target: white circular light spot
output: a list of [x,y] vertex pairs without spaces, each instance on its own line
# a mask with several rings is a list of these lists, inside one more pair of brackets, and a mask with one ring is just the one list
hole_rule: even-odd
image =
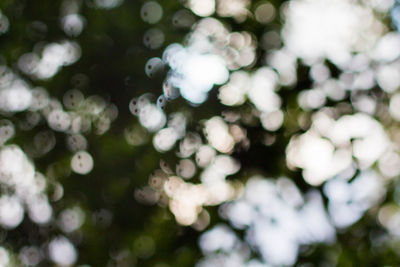
[[176,174],[185,179],[189,179],[193,177],[195,175],[196,171],[196,167],[193,161],[189,159],[182,159],[176,167]]
[[157,2],[153,1],[149,1],[142,6],[141,11],[141,17],[143,21],[148,23],[150,24],[154,24],[156,23],[162,18],[163,12],[162,8]]
[[188,4],[190,9],[192,10],[192,12],[199,16],[206,17],[212,15],[215,11],[215,0],[190,0]]
[[159,58],[155,57],[148,60],[145,66],[145,72],[147,76],[151,78],[162,71],[164,67],[163,61]]
[[170,100],[177,99],[175,98],[179,97],[179,89],[171,84],[170,82],[166,81],[163,84],[163,92],[166,99]]
[[82,150],[85,150],[87,147],[87,142],[86,138],[83,135],[79,134],[75,134],[77,135],[72,135],[68,136],[66,142],[67,142],[67,146],[69,150],[74,152]]
[[58,264],[62,266],[69,266],[75,263],[77,259],[77,253],[75,248],[68,239],[62,236],[52,240],[49,245],[49,255],[51,260]]
[[39,197],[30,201],[29,206],[28,204],[29,210],[29,216],[32,221],[38,224],[43,224],[48,222],[51,218],[53,212],[51,207],[46,197],[42,196],[44,197]]
[[165,125],[166,121],[166,117],[162,110],[160,109],[155,105],[151,104],[147,104],[147,105],[140,109],[139,118],[141,125],[150,131],[156,131],[160,129]]
[[22,221],[24,214],[24,210],[19,200],[15,197],[6,196],[2,196],[0,199],[0,223],[3,227],[7,229],[11,229],[17,227]]
[[5,248],[1,247],[0,248],[0,266],[8,266],[10,259],[8,252]]
[[189,27],[193,25],[195,21],[194,15],[192,13],[185,9],[184,9],[177,11],[174,15],[172,19],[173,25],[177,27],[183,27],[181,28]]
[[63,131],[67,130],[71,123],[71,122],[69,114],[61,110],[57,109],[52,111],[51,112],[48,117],[48,122],[51,129],[58,131]]
[[59,227],[65,232],[68,233],[72,232],[80,228],[84,221],[85,217],[85,215],[83,211],[78,207],[75,207],[71,209],[67,209],[63,211],[62,211],[59,217],[58,222]]
[[143,39],[145,46],[151,49],[157,49],[161,47],[164,42],[164,33],[160,30],[156,28],[154,28],[145,32]]
[[157,107],[163,110],[165,109],[166,103],[166,97],[164,95],[160,95],[157,100]]
[[281,110],[277,110],[269,113],[262,113],[260,117],[260,120],[263,127],[267,130],[271,131],[275,131],[279,129],[282,125],[284,119],[284,115],[282,111]]
[[73,89],[66,92],[63,97],[63,102],[65,107],[69,109],[75,109],[80,106],[84,99],[84,97],[81,91],[74,89]]
[[170,150],[174,145],[178,137],[176,132],[175,129],[171,128],[166,128],[161,130],[155,135],[153,140],[153,144],[157,151],[164,152]]
[[196,154],[196,161],[198,165],[198,166],[203,167],[207,166],[213,160],[216,155],[216,152],[211,146],[207,145],[202,145],[198,150]]
[[79,174],[85,174],[89,173],[92,169],[94,164],[93,161],[92,157],[88,152],[84,151],[78,151],[73,157],[71,161],[71,167],[73,171]]
[[64,31],[68,36],[75,37],[79,35],[82,31],[84,26],[83,19],[80,15],[74,14],[70,14],[62,18],[61,25]]
[[275,9],[273,5],[269,3],[265,3],[258,6],[255,11],[255,17],[257,21],[263,24],[265,24],[271,22],[275,17]]

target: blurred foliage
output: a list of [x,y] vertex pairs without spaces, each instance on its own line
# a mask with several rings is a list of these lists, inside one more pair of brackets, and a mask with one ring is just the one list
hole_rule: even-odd
[[[18,227],[0,230],[0,242],[15,258],[10,266],[18,266],[18,253],[24,246],[35,246],[43,250],[43,259],[36,266],[54,266],[45,251],[51,239],[63,233],[75,246],[79,255],[75,266],[146,266],[162,267],[171,266],[193,266],[204,256],[197,243],[202,231],[178,224],[165,203],[142,204],[135,197],[135,192],[148,185],[148,178],[156,170],[161,168],[160,159],[175,167],[179,160],[175,149],[161,154],[154,147],[152,141],[153,133],[147,131],[131,113],[128,107],[131,99],[150,92],[152,101],[160,94],[167,71],[152,79],[145,75],[145,64],[151,57],[161,57],[165,48],[172,43],[186,44],[191,27],[173,27],[173,18],[177,11],[185,9],[183,1],[171,0],[159,1],[163,10],[163,17],[155,26],[164,33],[165,40],[158,49],[149,49],[144,43],[143,35],[153,26],[143,21],[140,14],[144,1],[125,0],[114,8],[103,8],[97,3],[113,3],[107,0],[102,1],[4,0],[0,3],[0,10],[8,19],[10,25],[8,30],[0,36],[1,63],[16,73],[33,88],[44,87],[51,97],[61,102],[66,91],[76,88],[86,97],[96,95],[117,107],[118,115],[108,130],[98,135],[95,130],[84,133],[88,143],[87,149],[94,161],[93,171],[84,176],[71,170],[70,163],[74,153],[67,146],[67,133],[51,129],[43,118],[35,127],[20,127],[31,111],[1,112],[1,118],[11,121],[15,126],[16,134],[6,143],[19,145],[30,157],[36,170],[46,176],[47,184],[46,192],[50,199],[53,215],[49,222],[42,224],[35,223],[26,216]],[[221,116],[228,111],[240,114],[244,119],[236,122],[245,132],[249,145],[237,145],[230,155],[239,161],[242,169],[226,179],[243,184],[253,175],[260,174],[266,177],[290,176],[302,193],[314,188],[322,192],[322,185],[312,186],[303,179],[301,170],[286,167],[286,149],[293,135],[305,133],[310,127],[315,109],[305,110],[298,105],[298,97],[301,92],[314,86],[308,65],[296,58],[296,84],[282,85],[279,93],[285,118],[283,127],[275,131],[267,132],[259,121],[253,103],[247,102],[236,106],[228,107],[220,102],[217,86],[211,90],[205,103],[195,106],[181,97],[167,104],[166,113],[182,112],[186,114],[188,131],[197,132],[203,142],[207,140],[203,133],[204,122],[215,116]],[[376,220],[377,207],[373,207],[361,220],[348,228],[338,230],[336,243],[330,244],[301,245],[297,266],[397,266],[399,262],[398,239],[388,246],[384,241],[377,243],[386,231]],[[80,48],[80,57],[76,62],[60,67],[56,73],[47,79],[36,78],[22,71],[17,63],[23,55],[33,51],[40,54],[48,43],[60,43],[65,40],[76,42]],[[270,31],[280,32],[283,20],[278,9],[288,4],[284,1],[271,1],[276,10],[276,17],[266,25],[258,22],[253,15],[242,21],[229,17],[215,16],[232,32],[250,32],[257,41],[262,39],[264,33]],[[57,218],[62,211],[73,206],[81,207],[86,217],[80,229],[66,234],[58,226]],[[53,131],[56,140],[53,148],[39,156],[29,154],[29,147],[39,131]],[[76,6],[76,12],[81,18],[84,26],[81,33],[68,35],[62,25],[63,13],[68,5]],[[253,63],[239,68],[250,73],[265,65],[265,58],[269,51],[279,47],[264,47],[260,45],[255,48],[255,59]],[[211,217],[206,230],[227,220],[220,217],[219,205],[203,207]],[[126,130],[132,128],[143,136],[144,142],[138,145],[129,145],[125,137]],[[352,96],[349,92],[341,101],[343,109],[339,109],[340,115],[356,113],[350,105]],[[333,78],[338,78],[343,71],[329,60],[324,60]],[[388,105],[378,87],[371,89],[371,94]],[[250,1],[248,9],[253,11],[262,1]],[[61,184],[63,191],[61,199],[53,198]],[[325,107],[337,107],[338,101],[328,100]],[[199,182],[201,178],[198,172],[191,181]],[[391,202],[391,183],[386,202]],[[96,129],[97,118],[93,118],[92,129]],[[238,236],[245,237],[244,231],[237,230]],[[329,199],[324,196],[323,202],[327,205]],[[252,257],[262,257],[253,251]],[[201,18],[192,14],[197,22]]]

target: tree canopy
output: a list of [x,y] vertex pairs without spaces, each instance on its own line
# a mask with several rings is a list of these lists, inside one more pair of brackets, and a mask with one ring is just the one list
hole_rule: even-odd
[[54,1],[2,0],[0,8],[0,266],[152,266],[156,267],[211,266],[397,266],[400,261],[400,154],[400,2],[393,0],[256,0],[70,0]]

